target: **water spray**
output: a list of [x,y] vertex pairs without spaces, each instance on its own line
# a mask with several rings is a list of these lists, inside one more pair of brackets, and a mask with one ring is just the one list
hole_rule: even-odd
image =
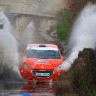
[[[18,74],[19,74],[18,66],[19,62],[19,59],[18,46],[17,40],[15,38],[12,33],[13,29],[11,24],[10,23],[8,19],[4,14],[3,12],[0,12],[0,21],[2,22],[3,26],[2,30],[1,28],[0,31],[0,65],[1,63],[0,67],[2,64],[4,68],[5,66],[11,70],[12,70]],[[4,71],[6,71],[5,69]]]
[[65,70],[67,69],[68,70],[71,66],[76,58],[78,58],[78,56],[79,52],[83,50],[84,48],[88,48],[95,49],[96,47],[96,4],[93,4],[89,3],[81,12],[78,17],[73,26],[73,27],[69,41],[69,47],[71,50],[69,55],[67,59],[66,59],[62,65]]

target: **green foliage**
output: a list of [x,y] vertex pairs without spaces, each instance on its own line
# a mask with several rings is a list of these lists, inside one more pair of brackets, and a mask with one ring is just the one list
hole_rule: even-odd
[[72,17],[72,11],[71,10],[67,10],[63,15],[62,19],[61,20],[57,26],[57,34],[59,39],[62,40],[66,39],[67,36],[70,30],[70,28],[71,24],[70,24],[72,20],[71,21]]
[[90,96],[96,96],[96,91],[93,91],[92,95]]

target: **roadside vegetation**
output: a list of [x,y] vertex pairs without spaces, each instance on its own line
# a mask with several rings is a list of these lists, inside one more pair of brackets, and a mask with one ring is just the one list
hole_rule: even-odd
[[[96,73],[96,51],[90,49],[86,49],[78,55],[80,56],[75,61],[73,65],[74,65],[69,71],[68,73],[64,73],[60,75],[56,85],[56,96],[59,96],[59,93],[61,93],[61,96],[66,96],[64,95],[69,96],[96,96],[96,75],[95,77]],[[86,4],[87,4],[91,1],[92,3],[96,3],[96,0],[70,0],[68,1],[73,3],[72,9],[70,9],[66,10],[66,11],[62,16],[62,18],[58,24],[57,29],[57,34],[60,41],[66,40],[68,37],[69,36],[72,25],[72,24],[77,16],[78,16],[78,14]],[[67,94],[69,95],[66,95]]]
[[[88,56],[92,55],[90,56],[92,56],[93,53],[93,57],[88,57],[90,58],[88,59],[92,61],[90,62],[85,63],[88,64],[86,66],[88,67],[85,67],[89,69],[86,69],[86,70],[83,74],[87,75],[85,76],[84,77],[81,82],[84,84],[81,84],[82,87],[81,89],[83,93],[83,95],[81,96],[96,96],[96,78],[95,74],[96,70],[96,63],[95,65],[96,61],[95,58],[96,60],[96,51],[95,51]],[[75,18],[85,5],[89,3],[93,3],[94,4],[95,3],[96,5],[96,0],[69,0],[74,3],[73,6],[73,10],[74,18]],[[84,88],[85,86],[85,89],[82,89]],[[83,81],[86,80],[85,82]],[[88,83],[89,82],[91,83]]]
[[68,0],[70,4],[69,3],[68,7],[65,12],[61,12],[64,14],[61,16],[62,18],[61,17],[57,26],[57,31],[58,39],[62,41],[62,40],[66,40],[68,37],[71,30],[72,25],[75,19],[78,15],[78,14],[82,9],[84,6],[90,2],[92,3],[96,3],[96,0]]
[[92,92],[91,96],[96,96],[96,90]]
[[96,51],[93,50],[88,48],[86,48],[81,52],[79,53],[78,57],[74,62],[72,65],[71,69],[67,72],[65,72],[60,75],[58,80],[56,84],[56,96],[96,96],[96,90],[95,92],[96,86],[96,75],[95,77],[96,71]]
[[71,23],[72,15],[72,11],[73,10],[69,9],[64,12],[62,17],[60,21],[57,26],[57,34],[59,39],[62,40],[66,40],[69,34],[71,28],[71,24],[69,23]]

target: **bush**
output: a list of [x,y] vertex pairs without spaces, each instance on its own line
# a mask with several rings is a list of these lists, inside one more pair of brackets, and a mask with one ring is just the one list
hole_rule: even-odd
[[92,91],[94,92],[90,95],[92,96],[96,96],[96,91]]
[[70,32],[70,28],[71,24],[70,24],[72,20],[71,21],[72,17],[72,10],[68,10],[65,12],[64,13],[62,18],[57,26],[57,34],[59,39],[62,40],[67,39],[68,33]]
[[[65,73],[60,74],[58,80],[56,84],[56,88],[55,93],[56,91],[56,96],[65,96],[65,93],[70,94],[68,93],[72,94],[70,93],[74,94],[71,96],[96,96],[96,91],[93,90],[96,89],[96,74],[95,76],[96,72],[96,51],[93,50],[89,48],[85,48],[82,52],[80,52],[77,59],[76,59],[72,65],[72,66],[68,72],[63,72]],[[62,93],[59,95],[57,94]],[[71,95],[66,95],[69,96]]]

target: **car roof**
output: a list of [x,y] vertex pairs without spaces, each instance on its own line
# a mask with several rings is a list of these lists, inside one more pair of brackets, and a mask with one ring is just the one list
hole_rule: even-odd
[[53,44],[28,44],[27,47],[47,47],[58,48],[57,45]]
[[28,44],[27,47],[27,49],[35,49],[40,50],[38,49],[43,50],[58,50],[58,46],[54,44]]

